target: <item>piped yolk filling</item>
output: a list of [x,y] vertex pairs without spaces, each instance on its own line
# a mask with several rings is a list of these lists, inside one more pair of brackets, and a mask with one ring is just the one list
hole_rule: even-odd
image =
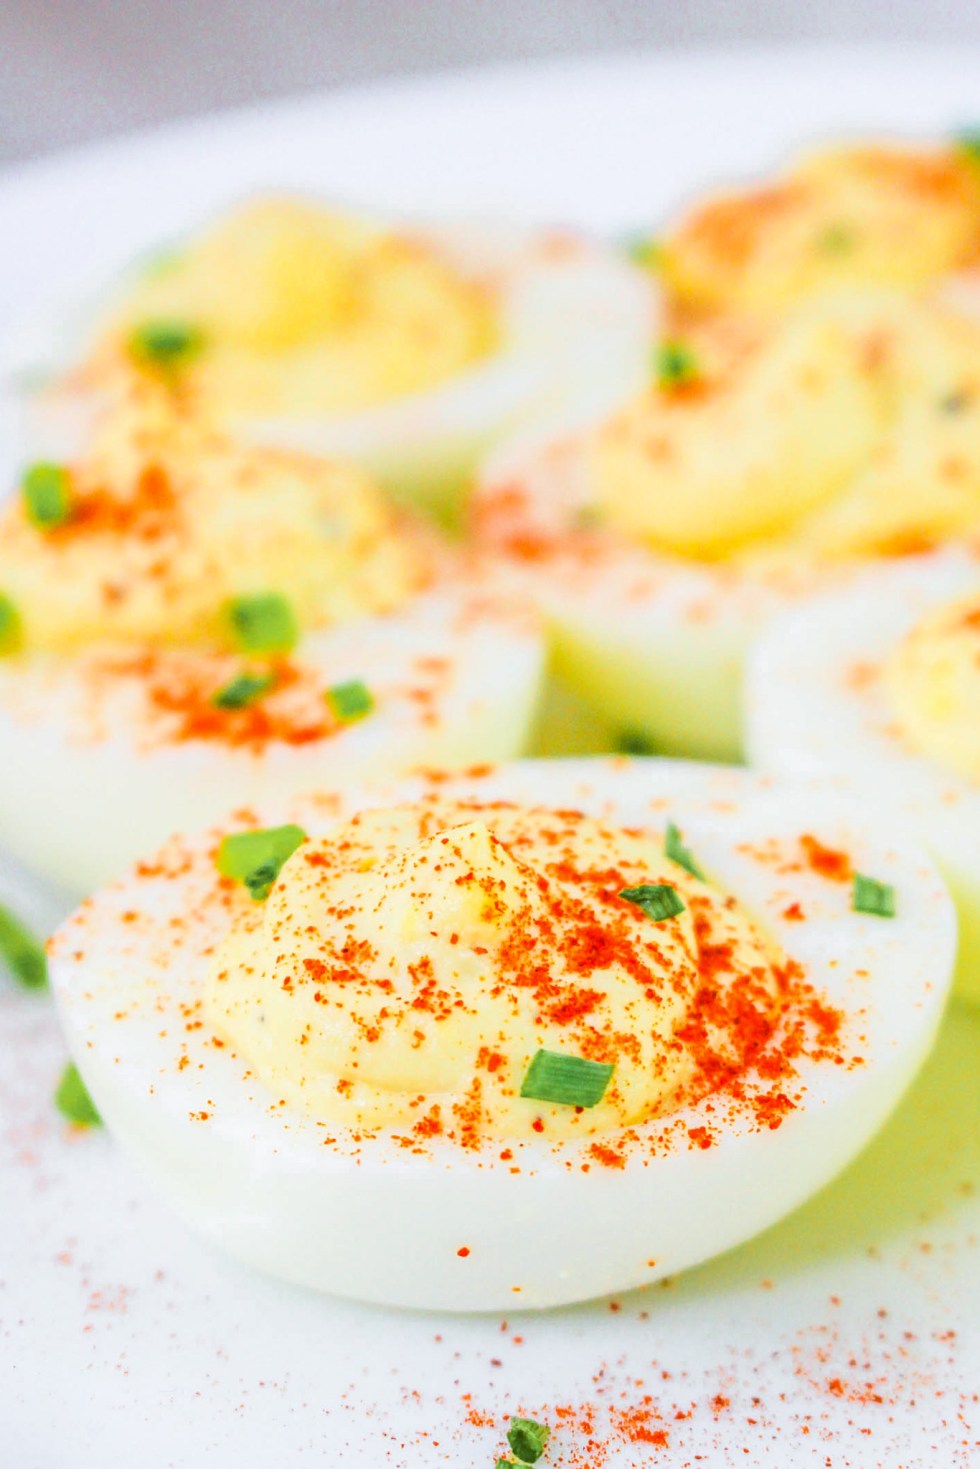
[[885,666],[884,687],[902,734],[911,747],[948,771],[980,784],[980,590],[937,608],[921,619],[895,648]]
[[[442,1134],[473,1148],[490,1139],[591,1137],[659,1117],[743,1070],[766,1046],[781,1013],[791,965],[734,900],[667,857],[663,843],[646,833],[611,828],[578,812],[466,803],[366,812],[325,838],[307,841],[290,857],[264,904],[243,899],[238,919],[213,958],[204,1004],[209,1021],[275,1096],[317,1117],[357,1128],[398,1128],[419,1141]],[[613,1068],[602,1099],[578,1106],[520,1095],[533,1059],[542,1050]],[[672,892],[660,921],[623,892]]]

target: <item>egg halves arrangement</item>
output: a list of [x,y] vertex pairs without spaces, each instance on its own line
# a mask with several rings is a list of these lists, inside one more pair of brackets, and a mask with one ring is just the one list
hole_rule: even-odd
[[[846,1165],[884,1122],[932,1044],[949,990],[980,999],[980,225],[980,164],[966,145],[902,148],[870,144],[813,154],[763,186],[714,196],[628,250],[563,232],[371,218],[290,197],[253,200],[20,335],[11,348],[5,408],[22,462],[0,514],[0,832],[14,858],[85,902],[50,943],[51,979],[74,1063],[58,1102],[76,1123],[102,1120],[188,1222],[246,1262],[310,1286],[380,1302],[458,1310],[543,1308],[647,1283],[732,1247],[791,1210]],[[34,951],[14,916],[0,914],[0,948],[9,960]],[[516,759],[534,751],[616,751],[596,759]],[[754,761],[757,773],[662,758]]]

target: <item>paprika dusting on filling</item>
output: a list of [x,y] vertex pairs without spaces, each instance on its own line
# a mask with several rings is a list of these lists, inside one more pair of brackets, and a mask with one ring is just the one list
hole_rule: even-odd
[[[638,1124],[672,1118],[686,1104],[717,1093],[717,1120],[736,1107],[758,1127],[775,1128],[796,1104],[795,1062],[804,1055],[841,1060],[841,1016],[819,998],[796,963],[787,958],[734,899],[670,859],[655,834],[614,828],[574,810],[546,810],[497,802],[441,801],[362,813],[331,834],[302,844],[288,860],[265,903],[245,902],[213,959],[204,1002],[208,1020],[274,1093],[315,1116],[359,1129],[390,1128],[405,1147],[424,1147],[440,1136],[472,1150],[510,1138],[581,1139],[589,1144],[582,1167],[621,1168]],[[568,1059],[604,1081],[578,1104],[545,1099],[525,1085],[531,1063],[541,1050]],[[714,1135],[702,1116],[687,1142],[693,1149],[713,1146]]]

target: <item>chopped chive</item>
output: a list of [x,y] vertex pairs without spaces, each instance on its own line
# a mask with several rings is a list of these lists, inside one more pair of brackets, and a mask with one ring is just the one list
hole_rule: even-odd
[[194,325],[186,321],[158,319],[147,321],[134,328],[129,337],[129,350],[132,357],[142,363],[164,369],[172,369],[185,365],[201,351],[204,345],[203,333]]
[[9,597],[0,592],[0,656],[13,654],[20,649],[22,642],[22,626],[20,616],[15,605]]
[[648,756],[656,753],[656,745],[645,732],[639,729],[628,728],[620,731],[615,741],[615,748],[617,753],[636,756]]
[[836,223],[828,226],[819,233],[817,240],[818,250],[827,255],[843,255],[849,253],[854,247],[856,243],[856,234],[853,228],[844,223]]
[[598,1104],[603,1098],[614,1070],[613,1063],[601,1063],[577,1056],[540,1049],[532,1059],[523,1080],[520,1095],[524,1098],[590,1108]]
[[896,899],[895,890],[891,885],[859,873],[855,873],[853,878],[852,895],[852,908],[854,912],[864,913],[884,918],[893,918],[896,914]]
[[276,673],[271,672],[255,673],[244,672],[234,677],[214,694],[211,701],[216,707],[224,709],[243,709],[256,702],[276,684]]
[[92,1100],[77,1068],[73,1062],[67,1065],[58,1084],[54,1098],[56,1107],[67,1120],[77,1125],[90,1126],[101,1125],[101,1117]]
[[971,161],[980,164],[980,127],[970,127],[960,131],[955,138],[955,145],[959,152]]
[[664,261],[664,247],[662,242],[652,236],[638,233],[626,237],[623,243],[623,249],[629,259],[636,265],[650,269],[655,269]]
[[509,1445],[514,1454],[523,1464],[534,1464],[541,1456],[550,1435],[550,1429],[545,1425],[530,1419],[516,1417],[511,1419],[511,1425],[507,1435]]
[[671,884],[643,884],[621,890],[620,896],[641,909],[645,914],[656,922],[661,922],[677,916],[686,909],[676,889]]
[[0,904],[0,959],[25,988],[39,989],[47,985],[47,963],[44,948],[12,912]]
[[224,837],[218,850],[216,865],[221,874],[243,883],[255,901],[265,901],[284,864],[292,854],[307,838],[303,829],[293,823],[278,827],[234,833]]
[[374,705],[373,696],[362,680],[350,680],[333,686],[327,690],[326,699],[333,714],[341,723],[349,723],[362,719],[372,712]]
[[654,359],[654,370],[657,382],[660,388],[668,391],[686,386],[697,380],[700,374],[697,356],[691,347],[681,341],[675,340],[662,342],[655,350]]
[[669,822],[665,833],[665,850],[667,857],[685,870],[692,876],[700,880],[704,881],[704,873],[683,841],[681,832],[673,822]]
[[515,1469],[516,1461],[514,1459],[506,1458],[498,1458],[495,1465],[495,1469]]
[[940,398],[938,406],[941,412],[945,414],[954,415],[962,412],[970,406],[972,399],[972,395],[969,390],[961,388],[952,391]]
[[224,608],[233,639],[240,648],[253,653],[288,651],[294,646],[298,638],[298,626],[291,606],[287,599],[278,593],[266,593],[230,599]]
[[26,470],[20,482],[25,511],[28,519],[38,529],[45,530],[62,524],[68,519],[72,507],[69,474],[64,466],[51,462],[37,462]]

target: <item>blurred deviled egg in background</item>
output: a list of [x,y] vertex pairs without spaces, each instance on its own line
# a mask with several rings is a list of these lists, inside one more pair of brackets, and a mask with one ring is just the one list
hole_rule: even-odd
[[932,564],[875,571],[850,588],[826,595],[772,623],[759,640],[750,659],[747,680],[747,741],[750,757],[763,768],[799,776],[836,778],[891,819],[905,818],[930,847],[957,901],[960,936],[957,987],[963,997],[980,1004],[980,558],[950,555]]
[[[555,679],[593,711],[625,747],[730,759],[741,754],[742,663],[751,639],[773,611],[878,559],[928,552],[980,525],[980,323],[947,301],[942,283],[977,247],[980,167],[956,153],[908,155],[856,148],[807,165],[815,183],[770,190],[786,206],[704,205],[706,218],[719,209],[727,226],[681,225],[663,246],[666,328],[649,364],[647,384],[596,427],[569,434],[525,435],[490,458],[475,496],[472,531],[537,601],[550,622]],[[855,239],[828,251],[827,269],[815,243],[834,217]],[[897,261],[890,243],[897,233],[909,258]]]
[[283,196],[249,201],[154,260],[90,310],[26,328],[12,356],[23,380],[48,386],[28,393],[25,432],[29,441],[74,394],[102,390],[123,375],[162,371],[185,406],[236,437],[350,458],[362,464],[388,489],[450,519],[481,455],[503,435],[546,414],[593,417],[642,379],[654,325],[656,295],[646,277],[617,252],[566,231],[526,231],[487,225],[434,226],[384,221],[327,207],[311,199]]
[[71,461],[32,464],[0,520],[0,818],[4,844],[16,857],[73,890],[88,890],[145,847],[240,802],[290,794],[340,772],[397,770],[424,763],[465,764],[519,752],[537,693],[542,650],[533,616],[486,587],[474,567],[462,568],[429,527],[388,506],[362,470],[295,451],[246,447],[176,410],[166,390],[130,382],[111,408],[103,405]]

